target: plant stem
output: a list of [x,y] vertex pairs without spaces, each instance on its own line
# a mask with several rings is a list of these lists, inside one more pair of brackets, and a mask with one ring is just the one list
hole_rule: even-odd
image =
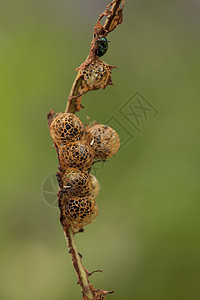
[[79,87],[80,87],[82,82],[82,78],[77,75],[72,86],[69,97],[67,103],[66,107],[65,112],[70,113],[75,113],[76,111],[76,102],[79,100],[77,99],[82,97],[83,96],[76,97],[78,98],[72,98],[79,95]]
[[113,3],[112,10],[112,14],[113,15],[107,18],[104,25],[104,29],[107,30],[109,29],[110,24],[112,20],[112,16],[113,16],[115,16],[116,13],[122,1],[123,0],[117,0]]
[[[74,238],[74,233],[72,229],[69,225],[65,223],[62,217],[62,206],[59,206],[61,211],[61,223],[65,236],[69,252],[71,256],[74,268],[75,268],[78,279],[78,284],[80,284],[82,291],[84,300],[94,300],[96,299],[103,300],[107,294],[113,293],[114,291],[95,290],[93,286],[89,282],[88,277],[93,273],[98,271],[98,270],[91,273],[88,272],[84,267],[81,260],[81,256],[78,252]],[[106,16],[106,20],[104,26],[103,25],[99,34],[103,32],[106,35],[113,30],[116,26],[122,22],[122,14],[123,6],[120,10],[119,6],[123,0],[113,0],[107,7],[104,13],[100,15],[100,19],[104,16]],[[75,113],[80,110],[81,106],[81,99],[83,93],[80,93],[83,80],[83,77],[78,73],[73,84],[67,103],[65,111],[67,113]],[[91,56],[94,62],[97,58],[95,58],[95,53],[94,45],[95,37],[91,44],[90,53],[94,52]],[[52,110],[48,116],[49,120],[52,119],[53,113]],[[87,64],[82,63],[85,67]],[[111,10],[107,10],[111,7],[112,6]],[[121,15],[119,15],[121,10]],[[58,200],[60,200],[60,195]],[[124,0],[123,5],[124,7]],[[59,159],[59,153],[58,156]],[[62,181],[61,184],[62,187]]]
[[[116,26],[122,22],[122,11],[124,6],[124,2],[123,0],[123,5],[121,9],[121,13],[120,18],[118,15],[118,20],[115,21],[115,25],[111,25],[115,19],[119,11],[118,12],[121,2],[122,4],[122,0],[113,0],[107,7],[104,13],[100,15],[99,21],[104,16],[106,16],[106,20],[99,33],[103,33],[107,35],[109,32],[113,31]],[[76,113],[76,111],[79,111],[82,106],[81,104],[82,94],[80,94],[80,90],[82,83],[83,79],[78,73],[75,79],[70,92],[65,111],[67,113]],[[98,57],[93,53],[95,50],[94,46],[95,44],[95,36],[92,41],[91,45],[88,58],[86,60],[77,70],[83,65],[85,66],[90,62],[95,61]],[[108,10],[111,6],[113,7],[109,10]],[[109,11],[109,14],[105,13]],[[91,58],[90,56],[91,53]],[[83,94],[85,93],[84,91]]]
[[[74,237],[74,235],[73,231],[71,227],[63,226],[65,225],[61,222],[65,236],[69,252],[71,256],[73,265],[75,269],[78,279],[78,283],[80,284],[84,298],[86,300],[96,299],[95,298],[88,280],[88,273],[82,264],[80,255],[78,252]],[[82,80],[79,76],[78,74],[74,82],[71,90],[70,93],[65,111],[65,112],[70,113],[75,113],[76,111],[76,101],[77,101],[79,97],[75,98],[72,97],[79,95],[79,88],[81,84]]]
[[78,252],[74,238],[74,234],[71,228],[70,227],[68,228],[63,228],[65,235],[68,247],[69,252],[71,256],[73,264],[77,274],[78,279],[78,283],[79,283],[82,289],[83,294],[85,297],[85,299],[93,299],[94,297],[93,293],[90,286],[88,279],[88,275],[85,269],[82,264],[80,255]]

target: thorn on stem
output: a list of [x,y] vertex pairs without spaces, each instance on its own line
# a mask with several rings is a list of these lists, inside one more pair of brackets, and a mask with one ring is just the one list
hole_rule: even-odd
[[88,277],[94,274],[95,273],[99,272],[103,272],[103,271],[99,269],[100,270],[95,270],[91,272],[88,273]]

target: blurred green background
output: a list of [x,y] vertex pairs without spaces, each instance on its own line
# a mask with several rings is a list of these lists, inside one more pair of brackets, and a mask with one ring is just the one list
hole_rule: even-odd
[[[109,52],[102,58],[108,63],[119,67],[113,71],[114,87],[89,93],[82,98],[85,109],[78,114],[84,123],[87,115],[93,120],[104,122],[114,116],[134,137],[96,174],[102,188],[98,197],[99,215],[94,223],[85,228],[85,233],[76,236],[79,251],[83,254],[84,265],[90,270],[103,269],[104,273],[92,275],[91,282],[98,288],[116,291],[107,299],[168,300],[200,300],[200,223],[199,219],[200,203],[199,163],[200,147],[199,125],[200,95],[200,2],[194,0],[160,1],[127,1],[124,12],[124,22],[110,36]],[[1,82],[0,86],[1,104],[1,171],[0,175],[1,195],[0,230],[1,237],[0,258],[0,300],[50,300],[81,299],[81,295],[59,222],[59,210],[45,203],[41,191],[45,178],[56,173],[58,164],[55,151],[50,148],[52,141],[49,135],[46,117],[50,107],[59,112],[64,110],[67,97],[76,74],[75,70],[87,56],[92,36],[92,30],[98,16],[104,9],[108,1],[21,0],[1,2],[0,22],[1,26]],[[119,109],[138,90],[160,112],[154,117],[149,113],[147,120],[141,120],[140,133],[120,114]]]

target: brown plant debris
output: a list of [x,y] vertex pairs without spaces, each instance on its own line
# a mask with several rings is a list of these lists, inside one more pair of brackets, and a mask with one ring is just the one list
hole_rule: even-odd
[[[125,2],[121,0],[113,0],[107,7],[105,11],[101,14],[96,23],[94,27],[93,38],[89,52],[89,55],[79,68],[77,68],[78,73],[71,90],[65,112],[75,113],[83,107],[81,103],[82,97],[87,92],[92,90],[96,90],[100,88],[104,88],[108,85],[113,85],[111,74],[112,69],[117,67],[115,66],[111,66],[100,60],[98,55],[96,53],[98,49],[98,43],[99,37],[105,37],[117,27],[117,25],[121,24],[123,20],[123,10]],[[106,20],[103,26],[100,22],[104,16]],[[120,6],[122,2],[122,8]]]
[[[95,61],[99,58],[96,54],[96,50],[98,49],[98,45],[96,43],[100,35],[101,36],[106,37],[107,35],[117,27],[117,25],[121,24],[123,20],[123,10],[125,2],[123,1],[122,7],[120,9],[121,0],[114,0],[107,6],[106,10],[102,13],[97,21],[96,25],[94,27],[93,39],[91,43],[91,46],[88,57],[86,59],[81,65],[79,68],[84,70],[86,66]],[[106,20],[103,26],[100,22],[102,20],[101,19],[105,16]]]

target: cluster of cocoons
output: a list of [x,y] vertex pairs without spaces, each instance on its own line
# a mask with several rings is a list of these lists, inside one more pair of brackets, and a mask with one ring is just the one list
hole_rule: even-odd
[[57,149],[59,157],[61,172],[61,179],[62,185],[60,201],[60,207],[67,222],[75,230],[79,229],[95,220],[95,219],[98,214],[98,208],[95,199],[99,191],[99,184],[97,179],[92,175],[90,173],[93,163],[97,160],[104,160],[114,155],[119,148],[120,144],[119,137],[115,130],[108,126],[99,124],[91,127],[84,127],[84,126],[78,117],[70,113],[62,113],[56,115],[50,125],[50,133],[53,139]]

